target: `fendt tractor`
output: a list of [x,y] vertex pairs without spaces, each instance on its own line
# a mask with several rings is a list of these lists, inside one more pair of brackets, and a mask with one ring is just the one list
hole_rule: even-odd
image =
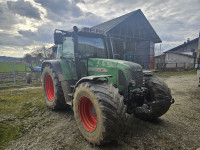
[[172,98],[170,90],[166,84],[159,78],[150,74],[145,74],[142,69],[141,65],[128,61],[113,59],[113,52],[107,48],[106,35],[99,30],[95,30],[95,32],[89,28],[78,29],[75,25],[72,31],[65,31],[56,29],[54,33],[54,41],[57,46],[57,58],[53,60],[47,60],[42,63],[42,80],[46,104],[51,110],[65,109],[67,105],[71,106],[73,110],[75,119],[79,129],[83,136],[91,143],[99,145],[116,139],[120,136],[125,120],[126,113],[131,114],[136,117],[145,120],[155,119],[166,113],[174,101]]

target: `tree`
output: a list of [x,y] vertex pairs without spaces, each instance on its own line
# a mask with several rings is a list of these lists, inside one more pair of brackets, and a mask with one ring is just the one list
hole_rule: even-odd
[[25,53],[24,59],[26,63],[31,63],[33,59],[32,55],[28,53],[26,55]]

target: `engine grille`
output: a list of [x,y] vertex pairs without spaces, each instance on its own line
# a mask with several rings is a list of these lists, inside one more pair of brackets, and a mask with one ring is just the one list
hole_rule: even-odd
[[134,78],[136,82],[136,86],[139,87],[141,87],[143,84],[143,72],[141,71],[134,71]]
[[[131,62],[125,62],[126,65],[129,65],[133,73],[133,74],[133,77],[131,79],[135,80],[136,84],[136,87],[140,87],[143,86],[143,73],[141,65]],[[130,74],[130,71],[126,71],[129,79],[130,77],[130,76],[132,76],[132,75],[131,75]]]
[[119,84],[124,86],[125,88],[126,85],[126,81],[125,83],[126,79],[124,74],[120,69],[118,72],[118,78]]

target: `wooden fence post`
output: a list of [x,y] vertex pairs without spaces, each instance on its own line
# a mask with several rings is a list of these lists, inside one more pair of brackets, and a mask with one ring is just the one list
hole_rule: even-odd
[[13,62],[13,77],[14,85],[16,85],[16,81],[15,70],[15,66]]

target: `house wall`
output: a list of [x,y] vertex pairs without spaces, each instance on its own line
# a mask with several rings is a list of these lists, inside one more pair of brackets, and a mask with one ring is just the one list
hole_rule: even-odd
[[166,53],[160,56],[155,58],[155,69],[156,69],[164,71],[182,71],[186,69],[193,69],[194,67],[194,58],[192,57],[179,54],[171,53]]
[[166,53],[165,59],[165,63],[194,63],[194,58],[192,57],[182,55],[173,53]]
[[156,64],[161,63],[165,63],[165,55],[167,54],[165,54],[155,57],[155,61],[154,59],[155,63]]

